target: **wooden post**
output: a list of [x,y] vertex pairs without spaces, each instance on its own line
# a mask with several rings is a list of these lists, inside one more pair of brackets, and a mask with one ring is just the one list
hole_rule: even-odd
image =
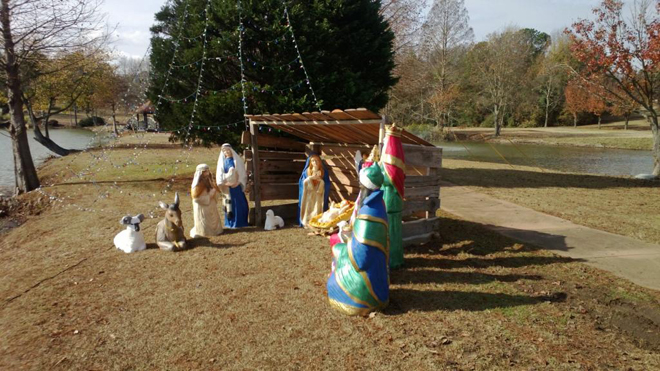
[[258,138],[258,125],[248,121],[250,130],[252,157],[253,191],[255,214],[255,226],[261,225],[262,221],[261,198],[260,169]]
[[379,134],[378,147],[380,153],[382,150],[385,133],[385,125],[387,121],[387,116],[383,115],[380,123]]

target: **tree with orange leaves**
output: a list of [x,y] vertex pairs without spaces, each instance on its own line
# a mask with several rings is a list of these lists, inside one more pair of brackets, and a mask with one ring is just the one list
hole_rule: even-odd
[[574,127],[578,126],[577,125],[577,120],[578,114],[588,111],[588,104],[589,96],[588,92],[579,85],[578,81],[574,80],[570,80],[565,89],[565,105],[564,109],[573,116]]
[[572,52],[574,57],[583,64],[584,68],[579,73],[575,72],[584,82],[602,90],[619,101],[629,99],[640,105],[650,124],[654,140],[653,149],[654,163],[653,176],[660,177],[660,134],[656,91],[660,90],[660,0],[636,0],[632,6],[632,19],[625,19],[623,13],[623,0],[603,0],[600,6],[594,9],[596,20],[581,20],[566,30],[572,40]]

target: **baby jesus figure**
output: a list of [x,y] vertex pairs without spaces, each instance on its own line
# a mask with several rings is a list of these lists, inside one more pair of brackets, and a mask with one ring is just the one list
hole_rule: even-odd
[[331,222],[344,213],[348,210],[351,206],[349,202],[344,200],[340,203],[332,203],[331,207],[325,212],[323,214],[319,220],[319,223],[327,223]]

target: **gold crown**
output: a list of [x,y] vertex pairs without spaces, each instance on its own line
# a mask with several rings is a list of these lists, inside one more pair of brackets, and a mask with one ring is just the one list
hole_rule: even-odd
[[403,129],[399,127],[394,123],[386,128],[386,134],[390,136],[401,137]]
[[375,145],[372,150],[367,160],[367,161],[372,162],[378,162],[380,159],[380,153],[377,145]]

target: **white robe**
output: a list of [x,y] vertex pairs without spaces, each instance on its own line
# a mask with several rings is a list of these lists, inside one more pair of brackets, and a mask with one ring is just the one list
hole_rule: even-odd
[[197,236],[210,237],[217,236],[223,232],[223,228],[217,204],[216,197],[217,193],[215,189],[211,189],[210,191],[205,191],[198,197],[193,199],[193,205],[194,227],[190,230],[190,235],[193,239]]
[[[315,216],[323,213],[325,185],[320,171],[316,171],[314,175],[306,178],[303,183],[303,190],[302,201],[300,207],[300,216],[301,224],[305,227],[307,227],[309,222]],[[316,185],[314,184],[314,180],[316,180]]]

